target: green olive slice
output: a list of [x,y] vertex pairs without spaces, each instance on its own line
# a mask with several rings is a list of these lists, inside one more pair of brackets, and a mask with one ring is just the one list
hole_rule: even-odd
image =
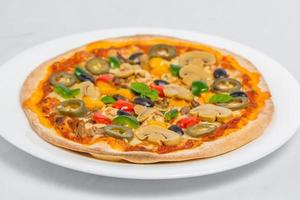
[[212,87],[213,91],[223,93],[231,93],[237,91],[239,91],[241,87],[241,83],[238,80],[230,78],[218,78],[220,79],[215,79],[215,80],[212,85]]
[[64,86],[69,87],[75,84],[76,80],[75,76],[69,73],[63,72],[58,72],[60,73],[56,73],[52,75],[50,79],[50,83],[55,86],[55,85],[59,84],[63,84]]
[[104,130],[106,134],[112,137],[124,139],[131,139],[133,137],[133,133],[131,129],[130,128],[119,125],[106,125],[108,126],[104,127]]
[[216,124],[208,123],[200,123],[191,127],[187,128],[186,132],[189,136],[194,137],[199,137],[209,134],[213,132],[217,129],[217,125]]
[[67,100],[60,103],[60,105],[58,105],[57,110],[60,114],[72,117],[81,117],[85,116],[88,110],[87,109],[83,101],[78,99],[70,99],[72,100]]
[[149,57],[160,57],[169,60],[175,57],[176,57],[176,48],[169,45],[163,44],[157,44],[159,45],[152,46],[149,51]]
[[242,109],[248,106],[249,102],[249,101],[247,97],[234,97],[230,102],[224,103],[220,103],[216,104],[216,105],[228,108],[228,109],[235,110]]
[[85,66],[86,70],[95,75],[99,75],[101,74],[108,73],[109,71],[109,65],[107,61],[103,59],[99,58],[92,58],[91,60],[87,61],[86,65]]

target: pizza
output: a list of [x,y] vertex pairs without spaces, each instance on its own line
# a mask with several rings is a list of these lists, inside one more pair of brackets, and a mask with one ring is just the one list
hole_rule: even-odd
[[270,123],[274,110],[270,92],[263,77],[251,62],[239,55],[220,48],[200,43],[166,36],[150,35],[135,35],[96,41],[72,50],[49,60],[36,67],[34,71],[29,75],[23,85],[20,96],[21,105],[33,130],[42,138],[53,145],[77,152],[85,153],[99,159],[113,161],[125,161],[135,163],[149,163],[183,161],[216,156],[236,149],[259,137]]

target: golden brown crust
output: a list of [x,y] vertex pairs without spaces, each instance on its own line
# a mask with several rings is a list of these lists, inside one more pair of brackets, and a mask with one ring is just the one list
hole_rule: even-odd
[[[200,146],[192,149],[182,150],[164,154],[137,151],[125,152],[113,149],[110,146],[103,142],[95,144],[89,146],[73,142],[58,135],[54,129],[47,128],[41,124],[37,115],[37,114],[25,107],[23,107],[24,110],[34,131],[38,133],[43,139],[52,144],[61,147],[76,151],[88,153],[97,158],[101,159],[118,161],[123,160],[136,163],[147,163],[164,162],[179,161],[210,157],[220,155],[238,148],[248,143],[261,135],[271,121],[274,110],[272,99],[266,101],[265,105],[255,120],[251,121],[243,128],[228,135],[213,141],[205,142]],[[20,97],[21,104],[32,95],[38,84],[44,77],[47,72],[48,66],[64,57],[67,57],[75,52],[85,48],[85,46],[70,51],[62,55],[48,61],[42,64],[31,73],[26,80],[23,86]],[[243,57],[224,50],[219,49],[222,53],[231,55],[240,62],[241,65],[251,71],[257,71],[254,65]],[[136,35],[138,36],[123,37],[105,40],[106,42],[146,40],[150,38],[157,37],[152,35]],[[192,42],[181,40],[175,38],[162,36],[156,36],[160,38],[164,38],[179,43],[185,42],[192,43]],[[265,80],[261,78],[259,86],[264,91],[269,91]],[[218,49],[213,47],[211,48]]]

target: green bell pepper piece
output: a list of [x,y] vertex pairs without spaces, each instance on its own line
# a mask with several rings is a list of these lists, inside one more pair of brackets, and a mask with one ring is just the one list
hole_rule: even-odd
[[165,121],[169,122],[170,121],[178,116],[179,112],[177,109],[173,109],[169,111],[170,112],[165,113],[165,117],[164,115]]
[[116,102],[116,101],[113,97],[109,96],[104,96],[101,100],[102,102],[106,104],[110,104]]
[[192,84],[192,91],[193,95],[197,96],[201,93],[206,92],[208,91],[208,87],[206,83],[202,81],[194,81]]
[[79,88],[75,89],[70,89],[65,86],[62,84],[58,84],[54,86],[54,90],[57,94],[66,99],[73,98],[80,93],[80,89]]

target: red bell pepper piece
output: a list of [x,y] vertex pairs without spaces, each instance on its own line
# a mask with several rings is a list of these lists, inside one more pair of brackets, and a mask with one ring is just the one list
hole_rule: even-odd
[[125,100],[119,99],[119,100],[115,102],[112,106],[114,108],[115,108],[128,112],[132,112],[133,110],[134,104]]
[[92,116],[92,120],[97,123],[106,124],[111,124],[112,122],[112,120],[102,114],[98,112],[94,113]]
[[187,128],[196,124],[200,122],[200,119],[194,116],[190,116],[185,118],[178,120],[180,121],[177,121],[176,125],[180,126],[182,128]]
[[113,81],[114,76],[111,74],[101,74],[103,75],[99,75],[97,79],[97,81],[101,81],[109,83]]
[[157,91],[159,96],[162,97],[164,97],[163,86],[159,85],[154,84],[156,83],[151,83],[150,86],[150,88]]

